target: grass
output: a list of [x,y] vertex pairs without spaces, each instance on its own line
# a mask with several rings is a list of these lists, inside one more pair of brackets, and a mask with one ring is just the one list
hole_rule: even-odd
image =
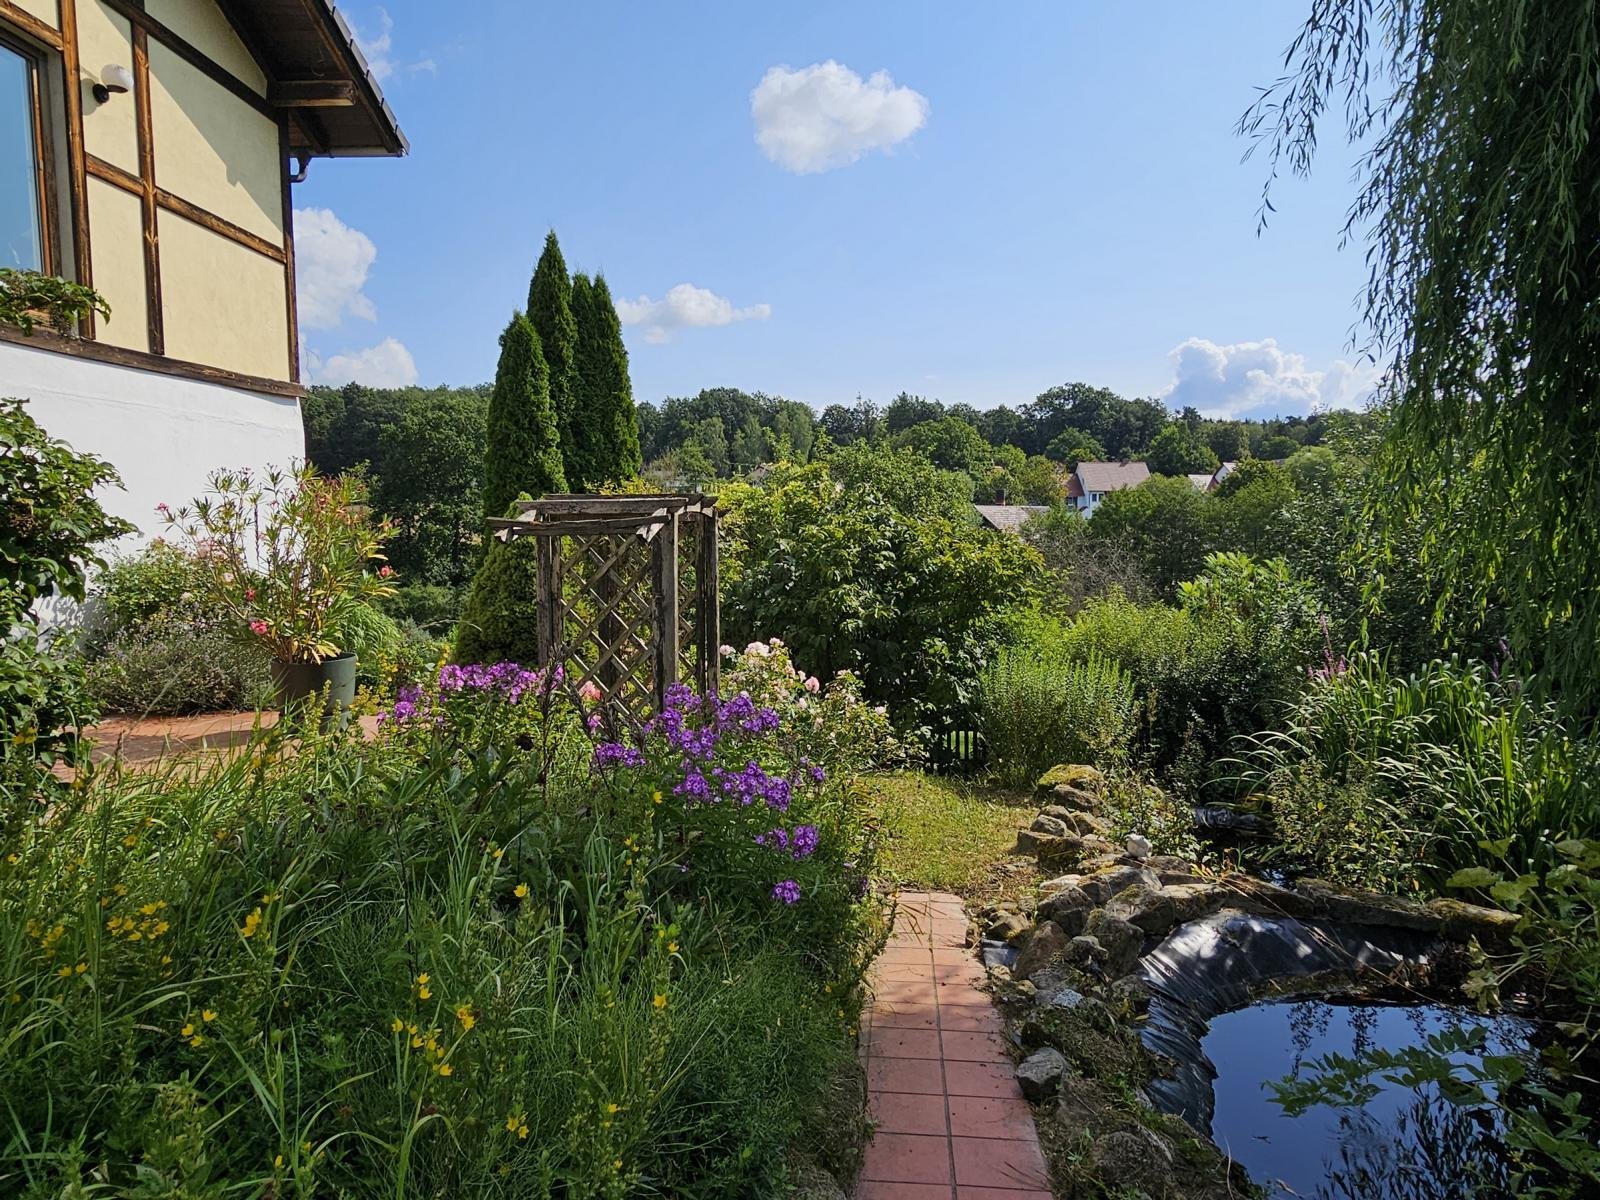
[[866,789],[884,834],[879,865],[886,876],[904,885],[951,892],[970,898],[990,899],[1030,890],[1034,876],[1031,863],[1006,859],[1015,842],[1016,829],[1034,814],[1033,802],[1026,793],[1003,790],[912,772],[867,777],[856,786]]

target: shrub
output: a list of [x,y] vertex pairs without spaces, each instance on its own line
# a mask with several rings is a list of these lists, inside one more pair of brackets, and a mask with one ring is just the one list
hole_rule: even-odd
[[969,713],[974,681],[999,638],[998,605],[1027,600],[1039,584],[1041,560],[1019,539],[980,530],[971,525],[965,491],[915,454],[855,443],[823,463],[779,465],[763,486],[731,485],[718,497],[728,512],[723,573],[724,629],[735,643],[777,637],[789,646],[797,663],[824,679],[845,668],[859,674],[869,699],[887,705],[898,728],[926,734]]
[[468,594],[456,633],[452,656],[456,663],[489,663],[507,660],[529,665],[538,662],[537,627],[537,552],[534,537],[524,537],[505,542],[491,541]]
[[990,764],[1005,786],[1024,788],[1055,763],[1109,764],[1124,755],[1133,720],[1133,688],[1130,680],[1117,663],[1092,652],[1084,661],[1074,661],[1052,643],[1027,643],[1004,647],[980,675],[978,687],[979,726],[986,744]]

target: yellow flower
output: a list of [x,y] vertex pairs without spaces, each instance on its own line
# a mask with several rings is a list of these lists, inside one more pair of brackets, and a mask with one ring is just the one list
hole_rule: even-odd
[[88,963],[80,961],[74,968],[74,973],[80,975],[84,974],[88,969]]
[[431,998],[432,994],[431,989],[424,985],[418,987],[418,998],[422,1000],[427,1000]]
[[514,1114],[506,1118],[505,1127],[508,1132],[515,1132],[521,1121],[521,1116]]
[[198,1048],[204,1043],[205,1039],[203,1035],[197,1033],[189,1039],[189,1044],[193,1047]]
[[455,1008],[455,1015],[465,1031],[470,1031],[476,1023],[470,1004],[463,1003]]
[[418,985],[425,985],[430,982],[430,975],[425,972],[417,975],[415,980]]
[[137,845],[138,839],[136,834],[129,834],[122,839],[122,844],[126,847],[131,848]]
[[514,894],[518,899],[525,898],[529,895],[530,889],[526,883],[520,883],[514,889]]
[[195,1031],[192,1022],[184,1024],[179,1035],[186,1038],[191,1036]]
[[69,965],[59,969],[57,973],[59,977],[70,977],[73,973],[73,967]]
[[666,993],[656,993],[652,1002],[655,1008],[659,1010],[666,1007],[668,999]]
[[139,911],[141,915],[148,916],[153,915],[157,910],[157,905],[153,903],[149,903],[140,907]]
[[671,941],[667,945],[668,952],[674,954],[678,952],[679,947],[677,941]]
[[614,1115],[620,1111],[620,1106],[614,1102],[613,1102],[607,1104],[606,1109],[607,1114]]
[[502,859],[504,854],[504,849],[496,847],[492,853],[492,857],[496,860]]
[[274,1169],[281,1169],[284,1165],[284,1158],[281,1153],[274,1158]]
[[413,1049],[420,1048],[423,1044],[423,1039],[418,1035],[413,1033],[410,1040],[410,1044]]
[[620,1171],[623,1165],[622,1159],[619,1158],[614,1160],[613,1165],[612,1163],[613,1170]]
[[453,1069],[449,1063],[440,1063],[436,1069],[438,1074],[441,1076],[447,1077],[453,1074]]
[[248,939],[255,935],[261,923],[261,910],[257,907],[246,917],[243,926],[238,930],[241,936]]
[[214,1021],[218,1014],[213,1010],[203,1009],[201,1015],[202,1021],[208,1023]]
[[392,1033],[400,1033],[404,1028],[404,1023],[398,1016],[392,1020],[391,1029]]
[[663,793],[659,790],[657,790],[652,793],[652,801],[656,804],[661,804],[663,801]]
[[526,1139],[529,1135],[529,1127],[525,1124],[520,1124],[517,1130],[517,1136],[521,1139]]

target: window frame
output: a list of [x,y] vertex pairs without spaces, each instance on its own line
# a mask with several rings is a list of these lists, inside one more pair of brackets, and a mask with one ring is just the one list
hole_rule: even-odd
[[61,241],[57,198],[59,184],[54,122],[51,118],[51,91],[49,73],[55,65],[50,49],[39,45],[9,24],[0,19],[0,47],[17,55],[27,65],[34,157],[34,188],[40,231],[40,274],[61,275],[65,258]]

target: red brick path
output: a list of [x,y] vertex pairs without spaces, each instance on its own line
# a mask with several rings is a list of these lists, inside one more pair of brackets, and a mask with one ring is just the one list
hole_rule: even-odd
[[1051,1200],[1047,1175],[1029,1106],[1022,1097],[1000,1035],[1002,1022],[980,987],[985,974],[970,950],[963,948],[967,924],[960,898],[944,893],[901,893],[895,931],[872,973],[874,1000],[863,1022],[870,1109],[878,1130],[867,1151],[856,1200]]

